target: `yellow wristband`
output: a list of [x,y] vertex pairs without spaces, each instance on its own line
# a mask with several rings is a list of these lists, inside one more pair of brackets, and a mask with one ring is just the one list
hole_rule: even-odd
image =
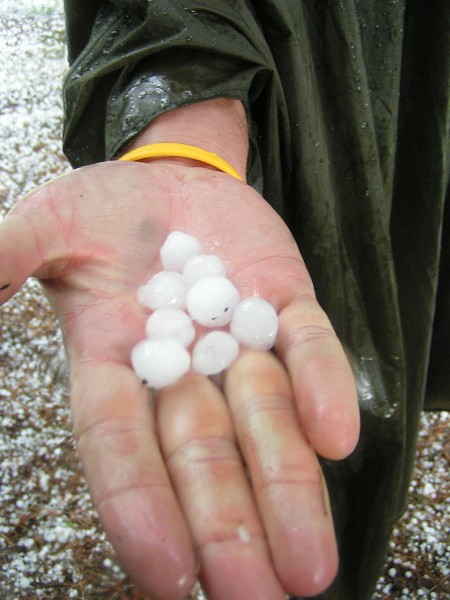
[[199,161],[207,164],[242,181],[244,180],[239,173],[230,165],[216,154],[194,146],[176,143],[156,143],[140,147],[131,151],[118,159],[121,161],[138,161],[151,158],[176,157],[187,158]]

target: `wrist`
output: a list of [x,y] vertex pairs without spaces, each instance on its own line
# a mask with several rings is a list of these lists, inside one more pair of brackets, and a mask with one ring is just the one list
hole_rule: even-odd
[[248,151],[248,134],[246,113],[243,105],[239,100],[231,99],[217,99],[197,103],[170,111],[154,119],[132,142],[127,148],[127,152],[144,145],[165,142],[173,142],[195,146],[216,154],[226,161],[239,172],[245,181]]

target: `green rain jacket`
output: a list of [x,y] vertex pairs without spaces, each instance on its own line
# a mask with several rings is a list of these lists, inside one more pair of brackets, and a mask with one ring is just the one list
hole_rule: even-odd
[[316,287],[317,294],[353,362],[359,393],[363,432],[357,449],[349,459],[338,463],[322,461],[331,496],[342,564],[336,582],[323,598],[345,600],[369,599],[384,561],[392,526],[403,510],[415,454],[418,421],[425,399],[435,408],[446,408],[450,394],[450,292],[449,207],[444,205],[449,179],[449,105],[450,3],[446,0],[253,0],[66,0],[70,69],[64,84],[65,118],[64,149],[74,167],[111,158],[153,118],[179,106],[216,97],[237,97],[245,103],[251,123],[251,152],[247,178],[283,217],[295,236]]

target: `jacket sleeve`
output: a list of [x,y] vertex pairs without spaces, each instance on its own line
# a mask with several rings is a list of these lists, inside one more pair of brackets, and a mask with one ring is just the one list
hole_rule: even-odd
[[[250,6],[243,0],[231,2],[224,0],[201,1],[161,0],[117,0],[113,2],[66,0],[66,14],[70,68],[63,87],[65,108],[64,151],[74,167],[111,158],[158,115],[180,106],[208,99],[230,97],[240,99],[246,107],[260,96],[267,80],[273,78],[276,71],[269,49]],[[257,180],[257,170],[255,166],[253,176]],[[255,150],[253,163],[257,163]]]

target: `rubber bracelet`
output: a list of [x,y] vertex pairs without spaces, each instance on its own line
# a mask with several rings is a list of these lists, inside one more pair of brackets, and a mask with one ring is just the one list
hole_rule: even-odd
[[176,143],[156,143],[154,144],[146,145],[133,150],[119,158],[120,161],[138,161],[147,159],[169,157],[177,157],[193,159],[207,164],[242,181],[244,181],[240,174],[231,165],[214,153],[202,149],[194,146]]

